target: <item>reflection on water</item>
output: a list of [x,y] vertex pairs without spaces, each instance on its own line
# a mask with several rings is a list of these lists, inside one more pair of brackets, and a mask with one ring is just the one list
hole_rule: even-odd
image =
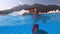
[[[11,16],[8,15],[4,16],[0,16],[0,33],[2,34],[6,34],[4,33],[9,34],[32,34],[31,30],[34,22],[34,21],[33,17],[32,19],[33,15],[20,16]],[[60,34],[60,14],[42,14],[39,19],[38,21],[39,27],[39,29],[43,30],[47,32],[49,33],[47,34]],[[46,24],[41,24],[44,23]],[[29,24],[28,25],[28,23],[29,23]],[[12,25],[12,26],[11,27],[11,25]]]
[[48,23],[46,21],[50,19],[50,17],[43,14],[41,14],[39,20],[40,20],[44,21],[41,23]]

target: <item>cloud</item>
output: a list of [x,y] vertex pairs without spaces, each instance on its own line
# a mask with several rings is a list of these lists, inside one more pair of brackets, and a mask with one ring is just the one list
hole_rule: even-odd
[[20,5],[24,5],[24,3],[20,2],[19,3]]
[[60,13],[60,12],[57,8],[57,10],[48,11],[47,13]]
[[20,11],[16,11],[9,14],[9,15],[14,16],[23,15],[25,13],[29,13],[29,11],[28,10],[24,10],[24,9]]

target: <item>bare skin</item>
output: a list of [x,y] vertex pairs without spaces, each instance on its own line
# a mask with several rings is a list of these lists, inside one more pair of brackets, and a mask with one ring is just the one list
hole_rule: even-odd
[[[33,14],[34,22],[34,23],[38,23],[37,22],[39,19],[40,18],[39,13],[37,9],[38,8],[31,8],[29,9],[28,9],[31,14]],[[28,14],[30,13],[25,13]],[[25,15],[25,14],[24,13],[24,15]]]
[[34,23],[38,23],[37,22],[39,19],[40,18],[39,13],[36,8],[34,12],[33,11],[34,15]]

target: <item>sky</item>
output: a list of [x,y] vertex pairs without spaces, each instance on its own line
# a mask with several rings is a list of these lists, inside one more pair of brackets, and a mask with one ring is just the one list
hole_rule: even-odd
[[36,3],[49,5],[54,5],[52,4],[57,5],[59,5],[60,7],[60,0],[0,0],[0,10],[2,10],[11,9],[11,8],[19,5],[20,3],[21,5],[28,4],[32,4]]

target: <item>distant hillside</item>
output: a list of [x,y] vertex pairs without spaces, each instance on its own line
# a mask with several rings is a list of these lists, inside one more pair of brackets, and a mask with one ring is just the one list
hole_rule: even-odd
[[2,15],[8,14],[15,11],[19,11],[23,9],[25,9],[25,10],[29,8],[37,8],[39,10],[37,11],[43,12],[52,11],[50,10],[55,10],[59,9],[60,11],[60,6],[54,5],[49,5],[37,4],[30,5],[24,4],[25,5],[20,5],[12,8],[8,10],[4,10],[0,11],[0,14],[4,14]]
[[[60,11],[60,6],[54,5],[45,5],[39,4],[35,4],[30,7],[31,8],[37,8],[38,10],[38,11],[43,12],[52,11],[50,10],[55,10],[59,9]],[[28,9],[28,8],[27,7],[27,9]]]

